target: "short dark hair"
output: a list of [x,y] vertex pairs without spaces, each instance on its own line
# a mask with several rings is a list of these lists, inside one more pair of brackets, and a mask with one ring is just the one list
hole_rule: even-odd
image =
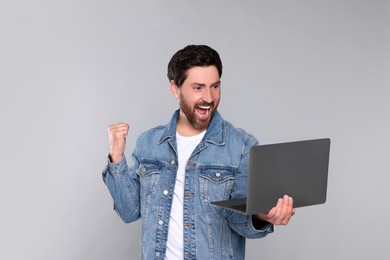
[[176,85],[180,87],[187,77],[186,71],[191,68],[197,66],[208,66],[215,65],[219,73],[219,77],[223,76],[222,75],[222,62],[219,55],[215,50],[208,46],[204,45],[189,45],[184,48],[176,52],[172,57],[168,64],[168,72],[167,74],[169,81],[173,80]]

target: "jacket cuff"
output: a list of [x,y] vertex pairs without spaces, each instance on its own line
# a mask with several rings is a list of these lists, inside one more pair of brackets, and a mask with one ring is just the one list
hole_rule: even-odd
[[263,221],[259,220],[258,221],[253,219],[253,216],[251,216],[251,220],[250,222],[253,229],[260,233],[264,233],[264,232],[268,234],[269,233],[273,233],[274,231],[274,225],[268,222]]
[[108,154],[107,159],[107,164],[103,172],[103,175],[106,175],[107,173],[116,174],[120,174],[124,172],[127,165],[127,163],[125,155],[123,155],[122,160],[116,163],[112,163],[110,159],[110,157]]

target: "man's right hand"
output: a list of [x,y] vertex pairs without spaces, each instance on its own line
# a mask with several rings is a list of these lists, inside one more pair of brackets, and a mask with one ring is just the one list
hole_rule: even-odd
[[108,130],[110,146],[110,157],[111,163],[117,163],[122,160],[123,155],[124,153],[126,142],[126,138],[128,134],[129,129],[129,125],[125,123],[119,122],[108,126]]

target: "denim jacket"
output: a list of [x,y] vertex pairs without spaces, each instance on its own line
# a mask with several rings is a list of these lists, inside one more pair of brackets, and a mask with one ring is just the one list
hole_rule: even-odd
[[[255,229],[250,216],[223,209],[213,205],[209,202],[246,196],[246,191],[249,149],[258,143],[254,137],[241,129],[235,128],[216,111],[203,139],[195,149],[190,157],[186,166],[184,190],[184,259],[244,259],[245,253],[245,238],[261,238],[272,232],[274,227],[270,224],[266,225],[260,230]],[[135,149],[132,154],[132,165],[128,167],[125,156],[118,164],[108,163],[103,172],[103,178],[114,200],[114,208],[124,222],[128,223],[138,219],[142,219],[141,250],[141,259],[165,259],[165,254],[169,220],[178,162],[176,139],[176,124],[179,114],[177,109],[168,125],[156,127],[145,132],[138,137]]]

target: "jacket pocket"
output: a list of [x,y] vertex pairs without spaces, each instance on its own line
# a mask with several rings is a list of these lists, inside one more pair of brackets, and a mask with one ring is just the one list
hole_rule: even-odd
[[228,199],[235,179],[235,169],[231,167],[221,166],[206,166],[204,167],[200,167],[200,176],[199,180],[200,184],[200,189],[201,197],[209,201],[215,201]]
[[162,163],[158,161],[150,160],[142,160],[139,165],[138,169],[136,171],[137,173],[140,177],[140,196],[142,197],[146,196],[150,194],[154,191],[159,180],[161,175],[162,167]]

